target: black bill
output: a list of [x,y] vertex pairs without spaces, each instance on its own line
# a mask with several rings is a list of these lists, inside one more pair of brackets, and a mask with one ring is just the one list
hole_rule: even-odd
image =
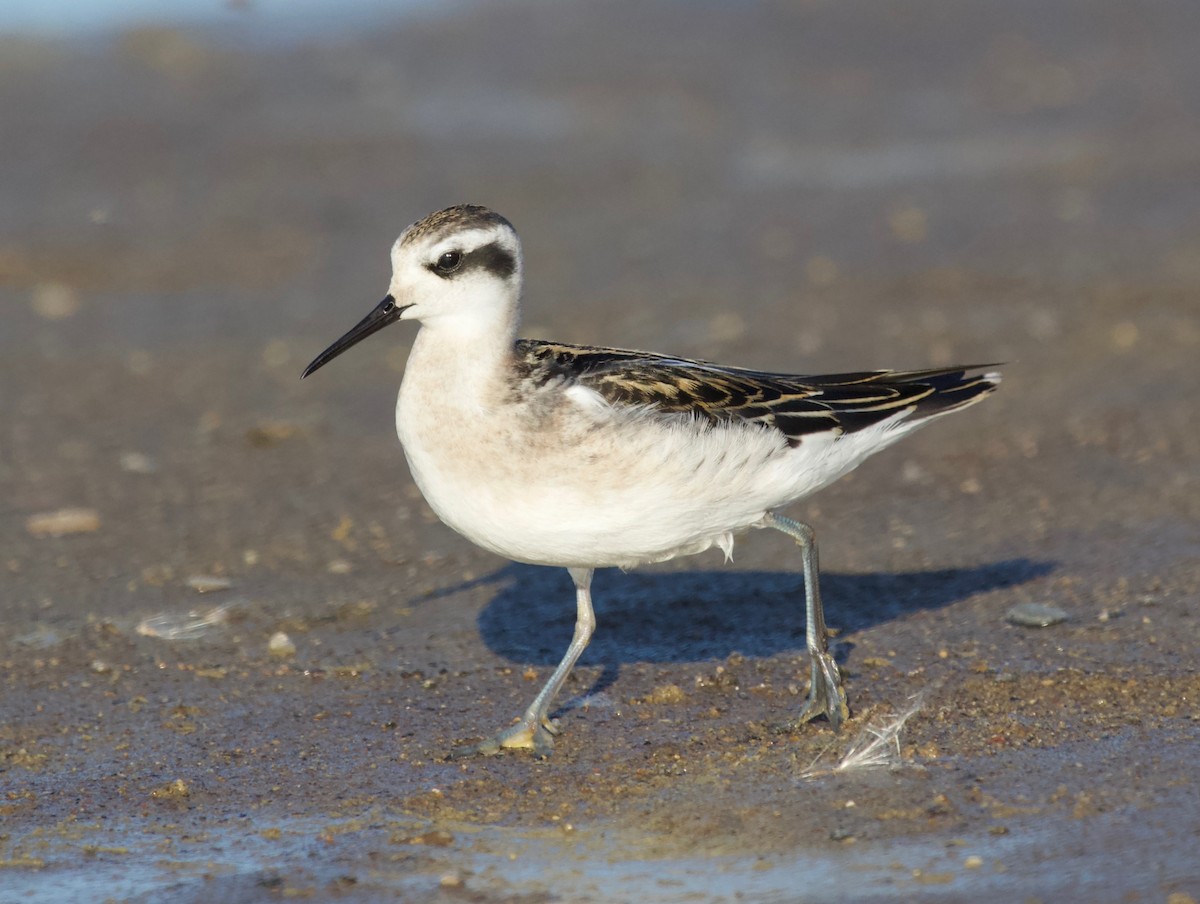
[[398,319],[407,306],[398,305],[392,295],[388,295],[364,318],[355,326],[316,357],[303,372],[302,380],[357,343]]

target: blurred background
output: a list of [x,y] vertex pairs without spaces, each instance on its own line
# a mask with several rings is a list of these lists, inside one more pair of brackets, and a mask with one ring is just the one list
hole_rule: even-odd
[[[546,670],[570,634],[569,584],[515,572],[438,525],[410,483],[390,420],[412,332],[396,326],[301,384],[302,367],[384,295],[390,243],[410,221],[456,202],[485,203],[512,220],[526,244],[525,336],[661,350],[765,369],[814,372],[1004,360],[1006,382],[994,400],[929,429],[796,510],[816,524],[855,669],[870,655],[899,657],[891,685],[868,670],[850,692],[898,703],[934,678],[954,686],[977,665],[1044,680],[1069,666],[1085,677],[1038,709],[1010,698],[975,713],[976,736],[946,735],[979,700],[946,689],[914,742],[952,747],[964,770],[997,769],[987,794],[1025,796],[1041,818],[1066,818],[1053,795],[1061,784],[1099,813],[1158,812],[1163,833],[1129,846],[1106,828],[1070,856],[1100,889],[1197,895],[1194,867],[1170,856],[1197,827],[1196,799],[1176,791],[1182,760],[1135,781],[1126,771],[1153,749],[1196,740],[1196,602],[1200,577],[1200,302],[1200,6],[1189,0],[798,2],[342,2],[9,2],[0,11],[0,552],[1,770],[23,832],[102,810],[136,820],[139,808],[100,780],[119,772],[140,775],[140,800],[206,762],[211,818],[239,809],[273,774],[231,773],[206,751],[284,738],[283,748],[340,750],[278,793],[281,813],[318,811],[351,772],[361,799],[389,799],[410,816],[431,783],[459,792],[457,816],[481,824],[530,820],[488,796],[535,780],[516,757],[476,767],[501,784],[474,785],[435,754],[529,696],[524,663]],[[692,611],[670,580],[633,577],[605,584],[620,626],[588,661],[614,703],[608,734],[642,738],[618,716],[659,685],[691,689],[696,660],[680,648],[628,650],[642,612],[672,592],[660,632]],[[705,651],[759,653],[780,687],[803,678],[799,624],[790,645],[771,633],[770,591],[795,593],[797,564],[783,538],[752,537],[732,567],[759,575],[695,606],[727,620],[733,598],[762,599],[747,621],[768,626]],[[573,714],[563,764],[590,778],[597,747],[608,749],[610,781],[642,764],[640,746],[586,734],[600,710]],[[759,777],[760,807],[778,839],[835,837],[818,813],[777,815],[793,786]],[[30,894],[70,870],[76,848],[33,854],[15,832],[7,856],[49,863],[21,875]],[[989,825],[964,787],[946,788],[959,820],[926,827],[932,847]],[[1031,601],[1070,615],[1053,637],[1007,626],[1005,611]],[[953,867],[945,891],[1009,900],[1016,887]],[[317,687],[297,676],[366,664],[372,693]],[[1023,748],[1073,751],[1092,779],[1077,786]],[[361,741],[361,720],[390,725],[407,706],[419,710],[383,748]],[[162,727],[184,703],[200,708],[203,744]],[[227,684],[196,682],[194,669],[227,668],[254,697],[232,705]],[[283,714],[344,705],[359,721],[319,727]],[[172,647],[167,634],[212,618],[201,647]],[[681,723],[644,739],[653,751],[666,731],[676,757],[699,728]],[[92,713],[142,694],[155,715]],[[655,715],[660,722],[708,709],[690,697]],[[714,558],[667,565],[666,572],[725,568]],[[468,679],[432,689],[421,682],[447,668]],[[710,807],[700,784],[670,806]],[[619,792],[595,818],[627,818]],[[95,780],[84,797],[73,774],[87,763]],[[1116,675],[1120,691],[1100,691],[1087,677]],[[640,812],[662,816],[663,802],[638,796]],[[661,837],[698,843],[676,824]],[[1041,872],[1023,892],[1053,889]],[[870,587],[908,600],[897,610]]]

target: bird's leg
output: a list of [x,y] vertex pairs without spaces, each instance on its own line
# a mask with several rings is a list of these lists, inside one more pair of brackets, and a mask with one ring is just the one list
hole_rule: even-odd
[[591,601],[590,586],[594,568],[570,568],[569,572],[575,584],[577,597],[577,617],[572,641],[559,665],[517,723],[478,744],[457,748],[450,753],[451,757],[456,758],[479,754],[490,755],[498,753],[504,748],[531,748],[537,756],[547,757],[553,751],[553,736],[558,733],[558,727],[549,717],[550,707],[579,657],[586,647],[594,630],[595,620]]
[[802,557],[806,606],[806,644],[812,661],[812,675],[808,698],[796,722],[802,723],[824,714],[836,732],[849,715],[847,702],[838,667],[828,649],[827,634],[818,584],[818,555],[814,530],[806,524],[768,512],[763,523],[790,536],[800,548]]

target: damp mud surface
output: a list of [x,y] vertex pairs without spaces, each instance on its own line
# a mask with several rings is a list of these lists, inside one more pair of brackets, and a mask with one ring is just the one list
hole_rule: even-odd
[[[1200,670],[1200,305],[1200,7],[1190,4],[920,2],[895,6],[780,4],[461,5],[274,43],[170,23],[72,39],[0,35],[0,141],[5,162],[0,246],[0,901],[242,901],[1146,901],[1200,901]],[[508,725],[546,679],[569,641],[575,607],[567,574],[499,561],[440,525],[412,485],[391,422],[412,328],[398,324],[301,383],[303,365],[375,305],[387,288],[389,243],[428,210],[463,201],[487,204],[513,220],[526,243],[525,335],[655,349],[764,369],[819,372],[1004,360],[1005,383],[986,403],[931,426],[789,512],[818,530],[827,612],[853,715],[844,731],[791,723],[807,689],[800,560],[787,538],[762,531],[740,538],[729,564],[717,552],[595,580],[596,636],[560,699],[558,748],[545,762],[523,753],[451,762],[448,750]],[[880,766],[836,768],[855,740],[877,743]]]

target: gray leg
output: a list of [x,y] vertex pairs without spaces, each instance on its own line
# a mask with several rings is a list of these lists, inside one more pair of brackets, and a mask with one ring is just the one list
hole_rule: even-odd
[[802,557],[806,603],[806,642],[812,663],[812,675],[808,698],[797,720],[802,723],[824,714],[836,732],[849,715],[845,693],[836,663],[828,651],[827,635],[818,585],[818,553],[813,529],[806,524],[768,512],[763,523],[790,536],[800,548]]
[[586,647],[594,630],[595,620],[591,602],[590,587],[594,569],[586,568],[570,568],[569,572],[576,586],[577,600],[577,617],[572,641],[559,665],[517,723],[478,744],[455,749],[450,754],[455,758],[479,754],[489,755],[498,753],[504,748],[530,748],[539,756],[549,756],[553,749],[553,737],[559,730],[549,717],[550,707],[579,657]]

